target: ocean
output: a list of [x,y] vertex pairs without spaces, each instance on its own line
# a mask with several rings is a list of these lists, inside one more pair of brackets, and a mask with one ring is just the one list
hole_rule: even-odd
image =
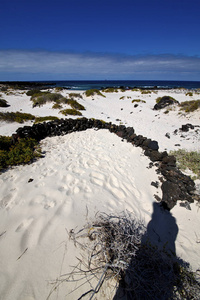
[[[200,88],[200,81],[161,81],[153,80],[155,81],[143,80],[98,80],[96,81],[90,80],[86,81],[52,81],[52,85],[52,86],[63,87],[73,90],[78,90],[99,89],[113,87],[120,88],[118,87],[131,88],[164,88],[169,89],[174,88],[178,88],[195,89]],[[50,83],[51,85],[51,82],[47,82]]]

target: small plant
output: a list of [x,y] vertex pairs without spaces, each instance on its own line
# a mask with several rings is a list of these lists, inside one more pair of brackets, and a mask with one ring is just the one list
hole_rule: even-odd
[[62,87],[56,87],[55,90],[56,92],[60,92],[64,90],[63,89]]
[[40,92],[40,90],[38,89],[34,89],[27,91],[26,95],[29,96],[33,96],[35,94],[39,94]]
[[0,90],[3,92],[6,92],[8,89],[8,87],[6,86],[2,86]]
[[140,90],[141,92],[141,94],[151,94],[151,91],[149,90]]
[[187,91],[186,96],[193,96],[193,93],[192,92],[188,92]]
[[58,103],[56,103],[51,107],[54,109],[61,109],[62,107],[62,105]]
[[10,137],[0,136],[0,170],[7,168],[7,167],[16,165],[21,164],[25,164],[30,162],[34,160],[34,158],[39,157],[41,156],[41,152],[37,146],[38,144],[36,140],[30,138],[26,139],[20,139],[16,144],[12,145],[12,138]]
[[135,99],[131,101],[133,102],[131,103],[136,103],[134,102],[141,103],[146,103],[146,101],[139,99]]
[[118,89],[113,87],[109,87],[109,88],[102,89],[102,92],[109,93],[115,93],[113,92],[117,93],[118,91]]
[[193,173],[197,175],[197,179],[198,177],[200,180],[200,152],[190,151],[192,152],[187,151],[183,149],[180,149],[176,151],[171,151],[170,154],[175,156],[177,160],[179,168],[182,170],[190,169]]
[[123,96],[118,99],[123,100],[125,99],[125,96]]
[[85,110],[85,107],[77,102],[76,100],[72,99],[67,99],[66,103],[70,105],[73,109],[81,110]]
[[7,102],[6,100],[2,99],[0,99],[0,107],[9,107],[10,106]]
[[67,109],[59,111],[64,115],[66,116],[69,115],[77,115],[81,116],[83,114],[81,112],[75,109]]
[[62,100],[63,96],[61,94],[57,93],[43,92],[38,92],[40,93],[36,93],[32,95],[31,99],[33,102],[33,107],[40,106],[46,104],[48,102],[60,102]]
[[50,121],[57,120],[60,118],[53,116],[46,116],[44,117],[37,117],[35,118],[35,122],[33,123],[40,123],[46,121]]
[[33,120],[35,119],[35,116],[32,115],[27,113],[13,112],[4,112],[6,113],[0,112],[0,120],[8,122],[13,122],[24,123],[24,121]]
[[89,89],[91,90],[87,90],[85,93],[87,97],[94,96],[94,95],[98,95],[104,97],[106,97],[97,89]]
[[157,105],[162,99],[166,97],[174,102],[176,102],[178,101],[173,98],[174,97],[168,96],[165,96],[161,97],[157,97],[156,100]]
[[182,110],[188,113],[188,112],[192,112],[198,109],[199,107],[200,109],[200,100],[192,100],[190,101],[186,101],[182,102],[179,104],[180,110]]
[[72,98],[82,98],[82,95],[79,93],[69,93],[69,97]]

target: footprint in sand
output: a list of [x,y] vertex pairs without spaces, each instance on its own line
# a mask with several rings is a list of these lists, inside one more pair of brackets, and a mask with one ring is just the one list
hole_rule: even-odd
[[32,223],[33,219],[32,217],[30,218],[29,218],[25,220],[19,225],[15,231],[16,232],[22,232],[20,231],[24,230]]
[[1,201],[0,199],[0,208],[4,208],[9,206],[10,203],[11,205],[12,194],[10,194],[6,195]]
[[99,186],[103,186],[106,181],[106,179],[107,179],[105,175],[99,172],[91,172],[90,175],[90,182],[95,184]]

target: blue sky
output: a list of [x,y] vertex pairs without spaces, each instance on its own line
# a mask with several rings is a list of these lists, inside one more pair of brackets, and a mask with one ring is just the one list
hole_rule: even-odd
[[1,0],[0,11],[0,80],[57,80],[100,79],[121,79],[146,80],[150,79],[161,80],[200,80],[200,0],[105,0],[55,0]]

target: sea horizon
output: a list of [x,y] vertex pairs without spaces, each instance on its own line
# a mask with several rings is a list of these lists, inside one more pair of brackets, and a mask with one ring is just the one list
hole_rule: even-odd
[[195,81],[161,80],[29,80],[25,81],[19,80],[21,81],[0,81],[0,84],[17,84],[21,85],[29,83],[44,84],[44,86],[55,87],[61,87],[72,90],[81,90],[96,89],[100,89],[112,87],[118,88],[123,87],[127,89],[132,88],[138,88],[157,89],[155,88],[162,89],[184,88],[189,89],[196,89],[200,88],[200,81]]

